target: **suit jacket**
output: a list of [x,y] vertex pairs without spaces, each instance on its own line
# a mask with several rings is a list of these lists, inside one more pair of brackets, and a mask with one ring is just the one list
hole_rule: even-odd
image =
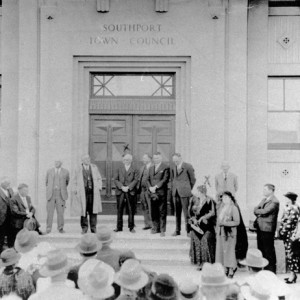
[[258,230],[262,231],[269,232],[274,232],[275,234],[277,224],[277,220],[279,209],[279,201],[274,195],[266,202],[264,198],[259,204],[259,205],[254,208],[254,213],[257,217]]
[[13,193],[11,189],[8,190],[9,197],[7,197],[0,187],[0,226],[5,225],[5,224],[8,220],[10,215],[10,209],[9,207],[10,199],[13,194]]
[[172,192],[173,196],[175,196],[177,191],[180,197],[189,197],[193,196],[191,192],[193,188],[196,181],[194,170],[191,164],[190,164],[183,162],[182,165],[181,170],[178,175],[177,172],[177,168],[176,166],[171,169]]
[[[11,218],[10,222],[12,227],[19,229],[22,229],[24,225],[24,221],[25,221],[27,217],[26,209],[19,194],[17,194],[11,198],[10,204]],[[31,199],[28,195],[26,198],[29,210],[34,216],[35,212],[35,209],[31,203]]]
[[[61,168],[59,174],[60,190],[62,199],[66,201],[68,198],[68,194],[67,187],[70,181],[69,172],[67,169]],[[53,195],[54,186],[55,168],[52,168],[47,171],[46,178],[46,199],[49,201]]]
[[156,194],[160,195],[164,195],[167,193],[169,177],[170,177],[170,171],[169,167],[165,164],[161,163],[157,171],[155,171],[155,167],[154,165],[149,168],[149,172],[147,182],[148,188],[157,185]]
[[222,172],[215,176],[215,187],[218,194],[220,194],[226,191],[230,191],[234,196],[238,189],[238,182],[237,177],[236,175],[232,173],[228,173],[227,176],[226,181],[225,182],[224,173]]
[[127,173],[124,164],[122,163],[116,170],[114,176],[114,180],[116,187],[116,195],[120,195],[123,193],[122,188],[121,190],[122,186],[128,186],[129,188],[129,192],[132,196],[136,194],[136,186],[138,182],[139,178],[139,171],[132,163]]
[[145,165],[142,166],[139,171],[139,179],[137,185],[137,189],[138,193],[140,193],[142,188],[147,188],[147,181],[150,168],[152,165],[152,163],[148,169],[147,170],[147,166]]

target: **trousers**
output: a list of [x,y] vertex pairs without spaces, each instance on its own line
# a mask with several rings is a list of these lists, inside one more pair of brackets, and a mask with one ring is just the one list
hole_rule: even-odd
[[48,200],[47,205],[47,231],[51,231],[53,221],[54,213],[55,209],[57,213],[57,228],[58,230],[62,230],[64,226],[64,218],[65,202],[62,198],[60,190],[54,190],[51,199]]
[[135,202],[135,195],[130,195],[130,193],[126,193],[122,192],[121,194],[117,196],[117,229],[121,230],[123,227],[123,214],[124,208],[127,208],[128,214],[128,227],[130,230],[134,228],[134,222]]
[[147,191],[147,189],[142,187],[142,190],[140,195],[140,199],[143,213],[144,217],[144,221],[145,227],[152,227],[151,212],[151,201]]
[[[94,196],[93,189],[86,189],[86,212],[85,216],[81,216],[81,227],[83,232],[85,233],[88,231],[88,227],[90,224],[90,229],[92,233],[96,233],[97,219],[97,214],[94,214],[93,211],[93,200]],[[88,220],[88,215],[89,217],[89,223]]]
[[176,192],[174,202],[175,209],[176,223],[176,232],[180,232],[181,230],[181,218],[182,210],[184,215],[185,220],[185,224],[186,230],[188,233],[190,231],[190,227],[188,223],[188,211],[189,201],[189,197],[180,197],[177,191]]

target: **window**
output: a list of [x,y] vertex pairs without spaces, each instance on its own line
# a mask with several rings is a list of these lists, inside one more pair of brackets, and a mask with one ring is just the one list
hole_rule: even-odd
[[156,74],[144,73],[132,73],[128,74],[124,73],[95,73],[91,75],[91,97],[95,98],[102,97],[143,97],[166,98],[175,98],[175,75],[173,74],[160,73]]
[[269,77],[268,84],[268,150],[300,150],[300,78],[296,77],[288,77],[284,78],[280,77]]

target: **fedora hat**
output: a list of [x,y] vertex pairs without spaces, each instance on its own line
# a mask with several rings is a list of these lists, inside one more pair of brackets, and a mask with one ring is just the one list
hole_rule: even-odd
[[81,238],[80,243],[75,246],[77,247],[75,247],[78,252],[82,254],[89,254],[98,252],[99,248],[100,250],[102,246],[101,244],[98,240],[96,234],[92,233],[85,233]]
[[228,285],[234,282],[234,281],[226,277],[225,272],[223,266],[219,263],[214,263],[212,264],[208,263],[204,263],[202,270],[201,279],[201,285],[204,286],[221,286]]
[[109,298],[114,295],[114,289],[112,286],[114,279],[114,272],[113,268],[105,263],[100,261],[97,259],[89,259],[83,264],[81,266],[78,273],[78,287],[82,290],[84,294],[97,298],[101,295],[101,298],[104,299]]
[[127,259],[123,264],[119,272],[115,274],[115,283],[116,283],[122,287],[127,288],[125,289],[136,291],[142,288],[147,284],[149,280],[148,276],[143,270],[141,265],[139,261],[134,259]]
[[172,277],[167,274],[159,274],[154,280],[149,295],[149,299],[156,300],[176,300],[178,297],[178,289],[177,285]]
[[293,201],[296,201],[298,196],[298,195],[292,192],[289,192],[283,195]]
[[46,261],[39,271],[42,276],[45,277],[52,277],[65,272],[68,268],[68,260],[66,254],[61,250],[56,249],[48,252]]
[[24,228],[22,230],[18,232],[14,245],[14,246],[16,250],[17,251],[21,253],[26,253],[30,251],[37,245],[38,241],[38,233],[35,231],[29,231],[28,229]]
[[194,300],[199,298],[199,285],[195,284],[191,279],[186,279],[186,280],[180,283],[179,286],[179,290],[180,298],[183,300]]
[[97,237],[99,241],[103,244],[111,243],[113,241],[114,237],[113,231],[108,228],[109,227],[103,226],[99,226],[97,229]]
[[1,266],[10,266],[15,264],[20,260],[21,256],[19,253],[17,253],[15,249],[11,248],[4,250],[1,254],[0,259],[1,257]]
[[247,250],[246,258],[238,263],[246,266],[259,268],[263,268],[269,264],[267,263],[269,263],[267,259],[263,258],[262,253],[259,249],[251,248]]
[[119,257],[119,265],[122,266],[125,261],[129,259],[136,259],[136,257],[133,251],[131,250],[125,250],[123,253],[122,251]]

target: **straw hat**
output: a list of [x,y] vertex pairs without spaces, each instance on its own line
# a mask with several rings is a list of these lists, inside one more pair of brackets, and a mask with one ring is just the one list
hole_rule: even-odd
[[10,266],[15,264],[20,260],[21,256],[19,253],[17,253],[15,249],[11,248],[4,250],[1,254],[0,259],[1,257],[1,266]]
[[102,245],[98,240],[96,234],[92,233],[85,233],[81,238],[80,243],[75,246],[77,247],[75,247],[78,252],[82,254],[89,254],[98,252],[98,250],[100,250],[102,246]]
[[21,253],[26,253],[30,251],[37,245],[38,241],[38,233],[35,231],[29,231],[29,230],[25,228],[18,232],[14,245],[14,246],[17,251]]
[[99,226],[97,229],[97,236],[98,240],[102,243],[102,245],[112,242],[114,238],[114,234],[112,230],[105,226]]
[[176,300],[178,297],[178,289],[177,285],[172,277],[167,274],[160,274],[154,279],[149,296],[149,299],[154,300]]
[[55,250],[48,251],[46,263],[41,267],[39,271],[42,276],[45,277],[52,277],[62,273],[66,272],[68,268],[68,260],[66,254],[61,250]]
[[180,298],[184,300],[194,300],[199,298],[199,285],[195,284],[191,279],[187,279],[185,280],[179,284],[179,290]]
[[247,266],[259,268],[263,268],[269,264],[267,263],[269,263],[267,259],[263,258],[262,253],[259,249],[251,248],[247,251],[246,259],[240,261],[240,264]]
[[114,293],[114,289],[112,286],[114,279],[114,272],[113,268],[105,263],[100,261],[96,259],[88,259],[80,268],[78,274],[78,285],[81,290],[87,295],[97,298],[101,297],[103,299],[110,298]]
[[125,289],[136,291],[142,288],[147,284],[149,279],[147,275],[143,270],[141,265],[138,260],[133,259],[129,259],[124,262],[119,272],[115,274],[115,282],[122,287],[127,288]]
[[234,281],[226,277],[223,266],[219,263],[209,264],[211,263],[204,263],[202,270],[201,277],[201,285],[204,286],[221,286],[228,285],[234,282]]

